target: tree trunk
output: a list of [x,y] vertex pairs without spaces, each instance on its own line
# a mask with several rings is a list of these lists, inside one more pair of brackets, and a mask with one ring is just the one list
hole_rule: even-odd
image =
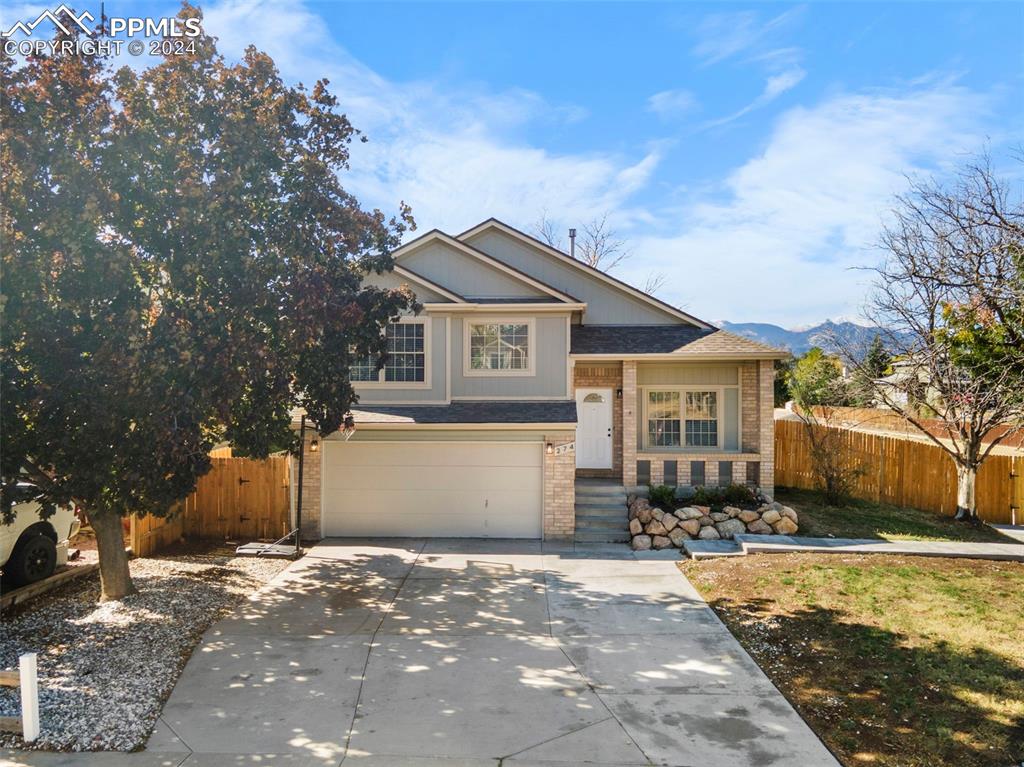
[[89,521],[96,535],[99,559],[101,586],[101,602],[119,599],[136,591],[130,575],[128,560],[125,550],[121,517],[111,512],[99,511],[87,514]]
[[957,508],[955,520],[977,522],[977,517],[975,493],[977,474],[977,465],[957,465]]

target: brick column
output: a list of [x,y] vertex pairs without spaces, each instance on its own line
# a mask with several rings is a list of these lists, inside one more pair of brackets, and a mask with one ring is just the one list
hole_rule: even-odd
[[715,487],[719,486],[719,464],[717,460],[705,460],[705,485],[708,487]]
[[[575,442],[575,434],[570,432],[545,435],[543,478],[543,535],[545,540],[556,538],[571,537],[575,531],[575,450],[569,450],[561,454],[556,454],[553,448]],[[552,452],[548,453],[546,448],[549,443],[552,447]]]
[[741,448],[743,452],[758,452],[760,447],[759,438],[760,429],[759,414],[760,389],[759,385],[758,362],[742,362],[740,368],[741,414],[742,431],[741,436]]
[[656,486],[664,483],[664,460],[660,459],[652,459],[650,472],[651,478],[651,484]]
[[[307,432],[304,448],[302,524],[301,537],[305,540],[318,540],[322,539],[321,528],[321,472],[323,448],[323,440],[313,433]],[[315,436],[320,441],[320,449],[314,452],[309,450],[309,445]],[[296,466],[294,475],[297,482],[298,470]]]
[[762,360],[758,362],[760,386],[759,419],[760,485],[763,492],[770,500],[774,497],[774,363],[770,360]]
[[623,396],[622,413],[623,467],[622,471],[623,483],[628,489],[637,485],[637,420],[639,416],[637,412],[637,365],[635,361],[627,360],[622,363],[622,382]]

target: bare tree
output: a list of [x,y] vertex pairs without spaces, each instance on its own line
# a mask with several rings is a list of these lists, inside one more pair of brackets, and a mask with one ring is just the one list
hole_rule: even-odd
[[[1006,354],[1023,349],[1024,331],[1021,324],[1024,295],[1024,208],[1018,198],[1011,202],[1005,183],[995,176],[987,156],[965,166],[954,183],[945,186],[935,181],[913,181],[909,192],[897,198],[892,222],[883,231],[880,244],[888,256],[879,268],[867,314],[882,331],[885,346],[893,352],[895,374],[887,377],[886,385],[876,387],[876,398],[906,419],[945,452],[955,464],[958,478],[957,520],[977,520],[975,489],[978,468],[1000,442],[1021,428],[1024,415],[1024,379],[1020,364],[1009,363]],[[930,413],[942,422],[942,429],[929,429],[921,412]]]
[[[590,266],[608,273],[631,255],[624,240],[620,239],[617,232],[608,225],[608,212],[581,225],[581,232],[576,240],[575,257]],[[558,226],[547,215],[543,210],[533,228],[534,235],[558,250],[565,250]]]
[[[576,241],[575,258],[604,272],[609,272],[632,256],[627,244],[608,224],[608,212],[581,225],[582,231]],[[532,227],[534,236],[559,250],[566,251],[565,244],[559,225],[550,218],[544,209]],[[667,282],[667,276],[660,272],[650,272],[640,290],[650,295],[656,294]]]
[[655,295],[667,282],[667,276],[662,272],[651,272],[647,277],[641,291],[650,295]]

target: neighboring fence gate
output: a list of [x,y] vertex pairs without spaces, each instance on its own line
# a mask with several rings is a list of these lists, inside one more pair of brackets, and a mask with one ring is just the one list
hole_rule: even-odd
[[146,556],[184,537],[242,541],[280,538],[289,531],[289,458],[283,454],[262,461],[232,457],[213,457],[211,470],[199,480],[195,492],[176,506],[168,517],[132,517],[130,539],[133,552],[139,556]]
[[[937,446],[927,442],[840,428],[841,461],[848,466],[861,466],[866,471],[856,480],[853,495],[858,498],[927,510],[946,515],[955,515],[957,483],[954,462]],[[976,499],[979,516],[988,523],[1024,524],[1024,455],[990,455],[980,468],[976,488]],[[775,421],[775,485],[811,489],[816,486],[810,455],[810,443],[803,422],[789,420]]]

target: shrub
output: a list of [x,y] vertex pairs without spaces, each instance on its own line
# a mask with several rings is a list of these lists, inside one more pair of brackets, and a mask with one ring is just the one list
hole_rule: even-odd
[[752,506],[757,504],[757,499],[753,490],[745,485],[734,483],[728,486],[723,492],[724,500],[731,505],[743,506],[744,505]]
[[666,510],[670,510],[674,508],[675,498],[675,488],[662,484],[657,486],[653,485],[649,485],[649,500],[652,505],[660,507]]
[[714,508],[719,508],[724,505],[724,495],[720,489],[697,486],[692,501],[694,505],[706,506]]

